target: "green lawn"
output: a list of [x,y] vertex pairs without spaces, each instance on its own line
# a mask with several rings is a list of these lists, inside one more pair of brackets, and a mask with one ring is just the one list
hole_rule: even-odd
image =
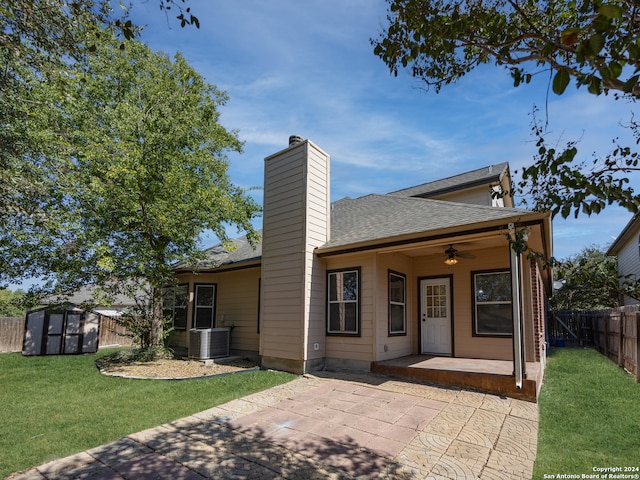
[[254,371],[206,379],[180,381],[123,379],[101,375],[94,364],[95,359],[115,350],[104,350],[95,355],[24,357],[19,353],[0,354],[0,479],[8,474],[115,440],[125,435],[162,424],[212,407],[236,398],[289,381],[296,376],[282,372]]
[[[543,479],[547,475],[585,475],[596,474],[593,467],[640,467],[640,385],[628,374],[595,350],[562,348],[553,350],[549,358],[545,379],[539,400],[540,416],[537,457],[534,469],[534,479]],[[638,470],[629,473],[633,475],[639,474]]]

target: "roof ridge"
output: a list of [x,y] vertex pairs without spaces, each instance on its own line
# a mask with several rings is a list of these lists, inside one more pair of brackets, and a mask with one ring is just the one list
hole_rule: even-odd
[[[501,162],[499,163],[491,164],[472,170],[453,175],[446,177],[433,180],[416,185],[389,192],[388,194],[396,194],[410,190],[423,189],[428,185],[437,184],[445,184],[458,177],[468,176],[470,177],[479,172],[486,171],[485,177],[494,176],[500,178],[509,166],[509,162]],[[459,185],[464,185],[470,182],[464,182]],[[496,172],[493,172],[494,168]]]

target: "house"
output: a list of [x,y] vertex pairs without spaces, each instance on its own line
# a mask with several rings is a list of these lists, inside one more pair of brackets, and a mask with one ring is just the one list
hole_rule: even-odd
[[[609,248],[606,255],[617,257],[617,269],[621,284],[627,280],[632,281],[640,280],[640,217],[635,214]],[[626,295],[622,295],[620,301],[620,305],[634,305],[640,303],[640,299],[630,297]]]
[[[165,310],[174,316],[173,347],[188,350],[190,329],[231,327],[231,351],[260,361],[263,368],[279,369],[301,374],[323,368],[407,372],[409,367],[392,364],[397,359],[414,359],[414,363],[428,360],[454,362],[434,377],[434,381],[463,385],[535,399],[545,365],[545,300],[552,286],[551,271],[510,248],[509,238],[528,238],[528,247],[548,258],[552,255],[551,215],[513,208],[512,199],[494,194],[512,189],[508,164],[500,164],[387,194],[376,194],[330,202],[330,156],[311,141],[292,136],[289,147],[265,159],[263,228],[260,243],[253,248],[244,238],[235,241],[235,248],[214,247],[207,251],[208,260],[196,268],[181,263],[175,266],[179,284],[167,292]],[[506,371],[506,386],[488,387],[487,378],[496,377],[499,369]],[[480,368],[478,379],[470,380],[471,370]],[[471,367],[455,366],[456,361],[464,362]]]

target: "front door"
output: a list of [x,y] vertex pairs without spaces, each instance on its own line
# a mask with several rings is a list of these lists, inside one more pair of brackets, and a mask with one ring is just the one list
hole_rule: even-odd
[[451,303],[451,281],[449,277],[430,279],[424,279],[420,281],[421,299],[421,354],[452,355],[452,326]]

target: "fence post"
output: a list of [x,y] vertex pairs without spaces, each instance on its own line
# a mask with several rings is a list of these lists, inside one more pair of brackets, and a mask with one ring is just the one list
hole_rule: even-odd
[[624,367],[624,325],[626,322],[626,314],[623,310],[620,314],[619,321],[618,357],[617,361],[619,367]]
[[604,325],[604,353],[605,357],[609,358],[609,346],[608,342],[609,332],[609,323],[610,315],[608,314],[604,316],[603,315]]
[[640,383],[640,311],[636,313],[636,337],[635,341],[636,357],[636,381]]

